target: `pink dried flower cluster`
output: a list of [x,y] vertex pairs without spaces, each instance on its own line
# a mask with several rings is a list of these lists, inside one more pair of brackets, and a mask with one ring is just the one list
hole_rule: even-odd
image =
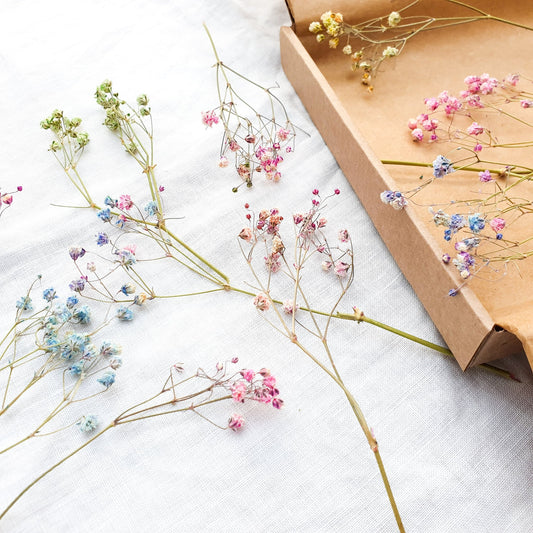
[[271,404],[275,409],[280,409],[283,404],[283,400],[279,398],[279,391],[276,386],[276,378],[272,375],[268,369],[264,368],[257,372],[250,369],[244,369],[240,371],[241,378],[234,381],[230,386],[232,397],[236,402],[243,403],[248,399],[262,403]]
[[22,186],[18,186],[16,190],[17,191],[6,192],[8,193],[2,193],[0,190],[0,215],[9,207],[10,207],[13,202],[13,194],[17,193],[22,191]]
[[130,196],[125,194],[120,196],[118,201],[117,204],[118,208],[122,210],[130,210],[134,204]]
[[216,115],[215,111],[211,110],[212,111],[203,112],[201,113],[202,117],[202,123],[207,127],[211,127],[214,125],[218,124],[220,118]]
[[[430,142],[438,140],[439,136],[437,132],[440,126],[439,120],[433,116],[437,113],[444,113],[445,117],[450,119],[459,114],[470,118],[473,110],[485,108],[489,103],[485,98],[492,95],[495,99],[500,93],[504,95],[504,102],[519,100],[522,107],[527,107],[528,100],[520,99],[520,92],[516,89],[519,79],[517,74],[507,76],[504,80],[500,81],[487,74],[467,76],[464,80],[467,89],[460,91],[457,97],[444,90],[438,96],[425,98],[426,111],[420,114],[415,118],[410,118],[407,124],[413,141],[420,142],[427,138]],[[474,137],[482,134],[486,131],[485,127],[474,121],[465,128],[467,134]],[[479,152],[482,148],[482,144],[477,140],[474,144],[474,151]],[[445,128],[448,135],[450,132]]]
[[285,127],[279,127],[273,132],[264,124],[270,122],[273,127],[277,124],[262,117],[261,125],[256,129],[250,122],[246,121],[246,133],[242,133],[244,124],[232,125],[228,122],[236,115],[229,111],[234,107],[234,103],[221,105],[220,118],[214,111],[202,112],[202,122],[207,128],[219,123],[219,117],[224,125],[225,135],[218,165],[222,168],[229,166],[229,155],[233,155],[237,172],[240,177],[248,186],[252,186],[252,178],[254,173],[263,173],[268,180],[278,182],[281,178],[281,173],[278,168],[283,159],[282,153],[290,153],[293,149],[291,144],[294,138],[294,132],[290,124]]

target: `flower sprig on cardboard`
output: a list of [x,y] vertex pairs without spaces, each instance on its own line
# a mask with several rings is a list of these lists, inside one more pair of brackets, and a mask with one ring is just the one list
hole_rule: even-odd
[[[443,262],[455,266],[460,276],[460,283],[448,292],[453,297],[467,281],[482,272],[490,275],[487,279],[500,279],[511,262],[529,259],[533,254],[533,236],[517,237],[513,231],[519,220],[533,213],[531,202],[531,182],[533,178],[533,168],[511,160],[495,161],[507,149],[529,148],[533,143],[530,137],[533,123],[528,115],[533,104],[531,92],[519,87],[520,76],[516,74],[509,75],[501,81],[487,74],[467,76],[464,81],[466,87],[456,95],[444,89],[437,97],[424,98],[426,110],[414,119],[409,119],[408,126],[414,141],[418,143],[444,143],[458,145],[456,159],[452,160],[450,154],[437,156],[431,164],[403,161],[383,161],[389,164],[432,167],[433,177],[408,191],[383,191],[380,200],[396,209],[405,209],[410,202],[417,203],[416,195],[428,186],[435,187],[447,176],[458,172],[466,179],[475,174],[473,196],[451,197],[428,206],[435,225],[443,228],[443,239],[453,247],[443,254]],[[507,140],[497,128],[512,124],[513,139]],[[496,150],[496,156],[490,156]]]
[[327,41],[331,49],[341,49],[343,54],[351,58],[351,70],[361,74],[360,81],[369,91],[373,91],[376,76],[381,66],[401,54],[409,41],[421,33],[453,26],[488,20],[511,25],[532,31],[533,28],[495,16],[479,8],[457,0],[445,0],[449,3],[465,8],[472,13],[468,15],[443,17],[426,15],[410,15],[409,10],[421,2],[416,0],[402,8],[374,18],[352,25],[345,21],[342,13],[327,11],[322,14],[319,21],[312,22],[309,27],[309,31],[314,34],[319,43]]

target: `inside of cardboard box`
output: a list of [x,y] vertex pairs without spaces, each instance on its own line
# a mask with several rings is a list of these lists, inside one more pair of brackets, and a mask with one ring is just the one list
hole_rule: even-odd
[[[495,21],[478,21],[419,34],[409,40],[401,55],[383,64],[374,80],[374,89],[371,94],[360,82],[361,72],[351,72],[351,59],[338,50],[329,49],[327,42],[317,43],[315,36],[308,31],[309,22],[320,19],[320,15],[327,10],[343,13],[345,22],[353,24],[398,10],[410,2],[388,1],[346,1],[334,2],[293,0],[288,2],[292,11],[297,35],[333,89],[352,120],[380,159],[431,163],[439,153],[455,162],[473,154],[457,151],[457,146],[448,141],[414,143],[407,125],[408,119],[425,112],[424,98],[438,95],[443,89],[456,94],[465,87],[463,81],[466,76],[487,73],[499,80],[512,73],[520,73],[523,89],[533,93],[533,72],[528,71],[533,43],[533,32]],[[473,290],[496,324],[517,335],[525,343],[531,343],[533,328],[533,259],[508,262],[494,262],[467,281],[468,287]],[[490,185],[480,183],[477,173],[456,172],[434,182],[411,199],[408,209],[415,210],[418,219],[442,247],[442,253],[454,254],[453,247],[443,239],[443,227],[436,227],[428,210],[429,205],[447,205],[450,201],[476,197],[509,183],[501,179]],[[513,0],[506,2],[477,0],[468,3],[496,16],[533,27],[533,12],[527,2]],[[530,131],[519,123],[493,112],[485,118],[501,143],[531,140]],[[431,168],[386,165],[399,190],[412,190],[433,175]],[[484,148],[479,157],[495,162],[510,162],[530,166],[533,147],[525,148]],[[434,16],[462,16],[472,13],[465,8],[442,0],[421,0],[410,12]],[[532,215],[521,217],[504,231],[505,239],[520,241],[532,236]],[[533,183],[522,183],[517,197],[533,200]],[[533,109],[518,110],[520,118],[533,124]],[[533,250],[533,240],[530,246],[521,247],[521,251]],[[457,287],[462,282],[457,270]],[[357,49],[356,40],[351,40],[352,48]],[[439,116],[442,124],[446,123],[445,117]],[[446,294],[434,297],[449,298]],[[491,169],[503,166],[490,165]],[[450,263],[447,268],[456,269]]]

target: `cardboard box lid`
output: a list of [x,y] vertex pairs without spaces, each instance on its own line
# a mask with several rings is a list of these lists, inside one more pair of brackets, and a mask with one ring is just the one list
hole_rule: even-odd
[[[428,70],[417,71],[421,60],[435,53],[423,45],[404,51],[406,61],[398,65],[393,73],[375,95],[365,94],[342,66],[341,53],[328,50],[327,45],[317,45],[314,36],[308,32],[309,22],[320,19],[320,14],[326,10],[341,11],[349,21],[348,13],[357,13],[358,20],[386,14],[406,4],[396,1],[349,1],[331,2],[287,0],[299,39],[289,29],[282,29],[282,62],[289,78],[402,270],[422,301],[462,368],[514,353],[520,348],[517,338],[521,341],[533,366],[533,266],[520,265],[522,276],[509,276],[500,282],[468,284],[455,298],[443,297],[447,290],[457,284],[457,273],[452,269],[444,267],[440,259],[443,249],[434,231],[420,220],[420,210],[412,209],[397,213],[379,202],[379,193],[386,189],[402,189],[402,184],[414,181],[412,172],[383,166],[376,154],[385,159],[402,158],[386,156],[391,144],[406,159],[422,160],[424,156],[403,134],[402,129],[407,120],[406,111],[412,104],[410,80],[416,84],[429,82],[428,95],[454,81],[457,87],[464,77],[459,63],[448,61],[444,64],[437,54],[433,59],[439,75],[437,83],[423,74]],[[464,69],[479,67],[479,42],[486,49],[488,39],[492,39],[481,70],[528,65],[528,52],[533,46],[533,33],[516,35],[516,28],[499,24],[497,34],[487,21],[468,25],[468,32],[454,33],[464,41],[455,43],[463,53]],[[533,12],[518,1],[506,3],[504,16],[533,25]],[[416,8],[447,9],[458,7],[446,2],[425,0]],[[432,32],[432,40],[438,52],[443,44],[453,50],[443,32]],[[399,96],[397,86],[387,86],[391,79],[404,79],[405,89]],[[376,132],[388,128],[389,134],[382,146]],[[478,2],[487,10],[499,7],[499,2]],[[472,50],[463,48],[471,41],[475,45]],[[391,124],[399,124],[398,128],[391,128]],[[501,42],[507,43],[502,51]]]

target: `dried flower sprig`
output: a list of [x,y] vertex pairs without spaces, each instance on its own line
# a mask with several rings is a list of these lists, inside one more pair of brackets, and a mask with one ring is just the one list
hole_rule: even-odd
[[439,141],[453,143],[480,153],[485,148],[524,148],[532,145],[533,141],[528,139],[520,142],[502,141],[501,134],[495,135],[491,123],[496,119],[514,122],[513,135],[519,138],[528,135],[533,124],[529,116],[529,108],[533,107],[532,92],[521,87],[522,77],[518,73],[510,74],[500,81],[486,73],[479,75],[469,75],[464,80],[465,87],[457,94],[444,89],[436,96],[424,98],[425,110],[416,117],[409,119],[407,125],[414,142],[434,142]]
[[[454,297],[468,280],[482,273],[486,279],[497,279],[506,274],[508,263],[533,257],[532,236],[521,238],[515,237],[512,229],[521,218],[532,213],[530,183],[533,179],[533,168],[508,161],[495,163],[490,156],[491,150],[509,148],[527,148],[533,144],[530,138],[533,122],[528,122],[530,92],[519,89],[519,75],[513,74],[500,81],[488,74],[468,76],[464,81],[467,87],[456,96],[444,90],[438,96],[424,99],[427,111],[407,123],[415,142],[448,142],[457,145],[463,156],[455,162],[440,154],[431,164],[385,160],[386,164],[432,167],[434,176],[409,191],[386,191],[381,194],[382,201],[397,209],[404,209],[422,189],[443,179],[447,175],[461,171],[461,176],[474,172],[479,186],[474,197],[455,197],[428,205],[435,224],[443,228],[443,239],[454,247],[443,255],[443,262],[452,264],[457,268],[461,281],[457,287],[450,290],[449,294]],[[513,123],[513,133],[520,140],[511,142],[500,141],[501,136],[491,122],[491,118],[499,120],[499,126],[509,122]],[[515,112],[508,106],[519,107]],[[430,132],[428,139],[423,130]]]
[[0,416],[8,411],[12,411],[14,405],[31,389],[48,376],[62,374],[61,389],[61,401],[57,411],[45,423],[72,403],[81,386],[91,381],[93,385],[98,382],[108,388],[115,379],[114,371],[121,366],[120,347],[104,340],[98,348],[95,337],[113,318],[105,320],[97,326],[91,328],[92,314],[90,307],[80,303],[75,293],[61,302],[54,288],[50,287],[41,292],[44,304],[34,311],[34,302],[32,298],[36,283],[41,281],[40,276],[16,303],[16,311],[14,323],[0,341],[0,377],[3,382],[1,395]]
[[19,186],[13,191],[3,193],[0,188],[0,218],[4,212],[12,205],[13,201],[13,195],[17,193],[22,191],[22,186]]
[[416,0],[404,7],[383,16],[373,18],[354,25],[345,22],[343,14],[330,11],[323,13],[319,21],[312,22],[309,27],[309,31],[315,34],[318,42],[328,42],[330,49],[341,49],[343,54],[351,58],[351,69],[355,72],[361,72],[361,82],[371,92],[374,87],[375,78],[382,63],[398,56],[404,49],[408,41],[422,32],[441,29],[452,26],[487,20],[494,21],[532,31],[531,27],[495,16],[478,8],[457,0],[445,0],[450,3],[468,9],[473,13],[468,16],[438,17],[419,15],[409,15],[409,10],[421,2]]
[[[48,118],[41,122],[41,126],[52,131],[55,137],[50,148],[69,179],[87,202],[87,207],[96,210],[99,218],[104,222],[109,222],[120,227],[130,225],[136,228],[139,233],[143,233],[156,240],[165,253],[176,258],[185,267],[197,272],[202,276],[222,284],[228,281],[226,275],[220,271],[177,236],[167,225],[161,197],[164,187],[158,185],[155,175],[155,165],[153,157],[153,140],[151,114],[146,95],[141,95],[137,100],[137,109],[120,99],[118,93],[113,91],[111,82],[105,81],[97,88],[96,95],[97,101],[106,111],[105,125],[117,135],[127,152],[138,162],[147,178],[151,200],[144,203],[143,209],[136,209],[132,215],[130,201],[127,196],[122,201],[106,198],[104,206],[98,206],[93,200],[77,167],[83,151],[89,140],[88,135],[78,129],[82,119],[67,119],[61,111],[54,111]],[[145,122],[145,117],[149,117],[149,123]]]
[[[208,28],[203,24],[208,36],[216,59],[216,82],[219,103],[215,108],[202,113],[202,122],[207,127],[211,127],[221,121],[224,129],[219,162],[219,167],[228,167],[230,158],[234,161],[234,165],[242,182],[232,189],[235,193],[242,184],[252,188],[255,173],[263,173],[267,180],[278,182],[281,178],[279,167],[285,155],[293,151],[296,129],[290,120],[285,107],[280,99],[272,92],[272,88],[262,86],[244,76],[221,61]],[[266,102],[252,103],[255,92],[266,101],[267,110],[263,111]],[[239,84],[244,85],[245,89],[241,91]]]
[[[256,215],[250,211],[247,215],[250,224],[239,233],[239,241],[243,255],[253,275],[258,292],[253,303],[263,318],[314,362],[344,393],[368,442],[376,460],[399,531],[405,531],[380,454],[377,441],[352,393],[346,387],[335,363],[328,339],[332,319],[353,281],[353,248],[349,232],[342,228],[338,233],[338,242],[334,243],[327,238],[325,230],[327,223],[323,211],[329,198],[338,194],[338,190],[323,198],[317,189],[313,189],[310,210],[293,215],[295,237],[292,243],[282,235],[280,229],[283,218],[277,209],[263,210]],[[313,261],[316,268],[321,269],[331,275],[335,295],[330,311],[325,316],[317,315],[311,310],[308,294],[310,287],[306,287],[302,275],[303,268],[313,268]],[[302,339],[302,334],[309,334],[319,340],[324,352],[324,357],[316,356]],[[281,306],[270,296],[273,288],[274,280],[286,283],[282,290],[287,294]],[[264,277],[254,260],[258,254],[263,257],[263,267],[266,271]],[[364,314],[354,308],[354,316],[359,319]],[[280,281],[278,272],[285,274]]]
[[[229,429],[236,431],[243,427],[244,419],[242,414],[232,413],[224,426],[212,420],[211,415],[204,412],[211,406],[220,402],[232,402],[240,404],[250,401],[271,405],[278,410],[284,404],[279,396],[276,380],[269,370],[264,368],[256,372],[250,369],[245,369],[235,372],[228,372],[228,363],[217,363],[213,372],[206,372],[200,368],[197,372],[187,377],[180,377],[184,367],[180,364],[173,365],[160,391],[140,402],[136,403],[122,412],[85,442],[41,474],[23,489],[0,514],[0,521],[20,498],[42,479],[68,460],[111,430],[119,426],[174,413],[193,413],[221,429]],[[79,429],[85,432],[94,432],[98,428],[93,415],[88,415],[79,420]],[[239,359],[233,358],[230,364],[236,364]]]

